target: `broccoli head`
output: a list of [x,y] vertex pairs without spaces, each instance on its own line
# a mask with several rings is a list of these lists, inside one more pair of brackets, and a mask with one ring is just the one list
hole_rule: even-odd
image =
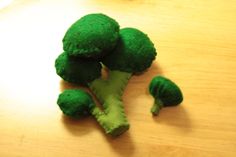
[[152,114],[154,115],[158,115],[159,112],[162,107],[175,106],[179,104],[183,101],[183,96],[181,91],[179,87],[172,81],[164,77],[160,76],[157,76],[153,78],[151,82],[150,81],[149,90],[150,94],[154,97],[155,101],[151,109]]
[[68,53],[71,57],[72,56],[91,58],[98,58],[101,56],[103,56],[111,51],[116,46],[119,36],[119,24],[113,19],[103,14],[88,14],[77,21],[68,29],[63,39],[63,45],[64,51]]
[[55,62],[55,66],[57,74],[62,78],[67,81],[71,83],[74,83],[84,85],[86,86],[88,82],[90,82],[97,78],[99,78],[101,75],[101,65],[99,62],[83,59],[71,56],[70,57],[67,53],[63,52],[63,53],[59,55]]
[[70,90],[66,90],[61,93],[58,98],[57,103],[64,114],[71,117],[78,118],[84,117],[89,115],[91,110],[93,109],[95,105],[91,96],[87,93],[81,90],[77,89],[72,89]]
[[147,69],[155,58],[156,54],[156,50],[153,43],[150,40],[147,35],[137,29],[133,28],[125,28],[120,30],[120,38],[117,45],[115,49],[112,53],[110,53],[102,59],[102,63],[107,66],[110,70],[118,70],[132,73],[141,72]]

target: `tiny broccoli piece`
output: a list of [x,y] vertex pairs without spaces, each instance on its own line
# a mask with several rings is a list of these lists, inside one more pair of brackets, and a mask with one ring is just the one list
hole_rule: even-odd
[[112,53],[110,53],[102,59],[102,63],[107,66],[110,70],[118,70],[132,73],[141,72],[149,68],[156,55],[156,50],[153,43],[151,41],[146,34],[145,34],[137,29],[133,28],[125,28],[120,30],[120,38],[116,47]]
[[182,93],[180,89],[175,83],[168,79],[162,76],[157,76],[153,78],[149,86],[149,90],[150,94],[154,97],[155,101],[151,109],[152,114],[154,115],[158,115],[159,112],[162,107],[175,106],[179,104],[183,101],[183,97]]
[[74,89],[70,90],[66,90],[62,93],[60,94],[58,98],[57,103],[64,114],[71,117],[78,118],[80,118],[89,115],[91,110],[93,109],[95,105],[91,96],[87,93],[81,90],[77,89]]
[[119,36],[119,24],[113,19],[103,14],[88,14],[77,21],[68,29],[63,39],[63,45],[64,51],[65,51],[71,56],[83,57],[90,58],[98,58],[110,52],[116,46]]
[[101,76],[101,68],[102,68],[100,63],[95,61],[88,60],[75,57],[69,57],[67,53],[63,52],[63,53],[59,55],[55,62],[55,66],[57,74],[65,80],[72,83],[75,83],[83,85],[87,85],[87,83]]

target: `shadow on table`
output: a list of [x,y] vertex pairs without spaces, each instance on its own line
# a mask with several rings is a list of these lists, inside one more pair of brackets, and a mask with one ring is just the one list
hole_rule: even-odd
[[82,136],[89,133],[93,131],[100,131],[101,133],[108,142],[110,147],[117,153],[124,157],[128,157],[132,156],[133,152],[134,152],[135,148],[133,141],[128,131],[118,137],[112,137],[109,135],[105,134],[104,130],[101,127],[96,121],[93,117],[89,117],[80,119],[75,119],[62,115],[61,120],[66,129],[73,135],[76,136]]
[[67,89],[82,89],[86,91],[88,91],[88,89],[86,87],[71,83],[67,82],[63,80],[61,80],[60,83],[60,90],[61,92]]
[[184,109],[184,104],[180,104],[180,106],[167,107],[162,109],[161,110],[158,116],[153,116],[153,120],[158,123],[160,124],[164,124],[175,127],[178,130],[184,133],[186,133],[191,132],[192,124],[188,114],[185,108]]
[[113,138],[113,137],[105,135],[104,133],[104,135],[106,139],[109,143],[109,144],[114,151],[118,154],[123,157],[130,157],[134,154],[135,150],[135,145],[133,141],[132,137],[129,130],[128,131],[118,137]]
[[162,75],[163,73],[163,71],[161,67],[158,62],[156,62],[152,64],[151,67],[150,67],[144,71],[143,72],[135,73],[135,76],[144,77],[147,79],[151,79],[155,76],[158,75]]
[[95,130],[94,127],[96,122],[94,121],[93,117],[86,117],[79,119],[71,118],[64,115],[62,115],[61,120],[63,124],[67,131],[76,136],[81,136],[89,133]]

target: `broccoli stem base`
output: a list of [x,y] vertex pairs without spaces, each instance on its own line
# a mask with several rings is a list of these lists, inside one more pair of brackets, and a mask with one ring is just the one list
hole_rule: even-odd
[[100,78],[95,80],[90,84],[89,85],[90,88],[94,93],[103,105],[103,111],[102,111],[96,106],[92,109],[91,114],[96,118],[99,123],[104,129],[106,133],[111,135],[113,136],[117,136],[129,129],[129,124],[125,115],[122,99],[122,95],[126,85],[132,74],[130,73],[118,71],[110,71],[109,74],[108,79],[106,80]]
[[160,111],[163,106],[163,102],[161,100],[157,99],[154,101],[154,103],[151,109],[151,114],[152,112],[153,116],[157,116],[158,115]]
[[[106,110],[102,111],[96,106],[94,108],[91,113],[96,119],[99,123],[104,129],[106,133],[111,135],[113,136],[117,136],[129,129],[129,124],[126,117],[124,113],[124,109],[122,108],[123,104],[121,101],[117,100],[117,98],[112,97],[104,103],[109,104],[110,104],[108,108]],[[108,110],[110,111],[107,111]],[[108,112],[105,112],[106,111]]]

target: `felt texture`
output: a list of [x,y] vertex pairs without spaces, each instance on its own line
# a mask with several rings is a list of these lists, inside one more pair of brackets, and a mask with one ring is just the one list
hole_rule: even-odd
[[156,50],[153,43],[151,41],[146,34],[145,34],[137,29],[133,28],[125,28],[120,30],[120,38],[116,47],[112,53],[110,53],[102,59],[102,63],[112,70],[118,70],[132,73],[141,72],[148,68],[150,66],[156,55]]
[[63,39],[63,49],[71,56],[75,56],[91,58],[98,58],[108,53],[112,50],[113,50],[117,43],[119,36],[119,24],[113,19],[103,14],[88,14],[77,21],[68,29]]
[[82,85],[87,86],[87,83],[92,81],[95,79],[100,77],[101,75],[101,68],[102,68],[100,63],[95,61],[88,60],[75,57],[69,57],[67,53],[63,52],[63,53],[59,55],[55,62],[56,73],[63,79],[71,83],[74,83]]
[[57,103],[64,114],[71,117],[76,118],[80,118],[86,116],[90,114],[90,111],[95,105],[91,96],[86,92],[82,90],[76,89],[72,89],[70,90],[66,90],[61,93],[58,98]]
[[183,96],[181,91],[179,87],[172,81],[162,76],[155,76],[150,83],[149,87],[149,91],[152,96],[154,97],[155,101],[151,109],[151,112],[155,115],[157,115],[159,111],[162,107],[175,106],[179,104],[183,101]]
[[[122,95],[128,81],[133,73],[145,71],[149,67],[155,58],[156,54],[156,49],[146,34],[134,28],[125,28],[119,31],[119,26],[117,22],[111,18],[103,14],[88,14],[77,21],[68,29],[63,39],[63,46],[64,52],[56,59],[55,64],[57,74],[67,81],[88,86],[98,98],[103,107],[102,110],[95,105],[90,106],[93,104],[92,98],[86,93],[81,91],[72,91],[73,95],[63,92],[58,99],[58,104],[63,112],[65,114],[74,117],[81,115],[92,114],[104,129],[106,133],[116,137],[129,129],[129,124],[124,111],[124,106],[122,100]],[[101,66],[100,61],[109,68],[109,77],[105,80],[101,78]]]
[[110,70],[109,75],[107,80],[100,79],[102,78],[92,81],[89,85],[90,89],[92,90],[103,105],[103,109],[104,109],[102,113],[98,110],[100,109],[94,108],[94,109],[92,113],[100,124],[105,129],[106,133],[111,135],[113,136],[117,136],[128,130],[130,125],[129,124],[126,117],[124,110],[124,106],[122,100],[122,95],[125,88],[131,76],[131,74],[126,72],[116,71],[111,71]]

